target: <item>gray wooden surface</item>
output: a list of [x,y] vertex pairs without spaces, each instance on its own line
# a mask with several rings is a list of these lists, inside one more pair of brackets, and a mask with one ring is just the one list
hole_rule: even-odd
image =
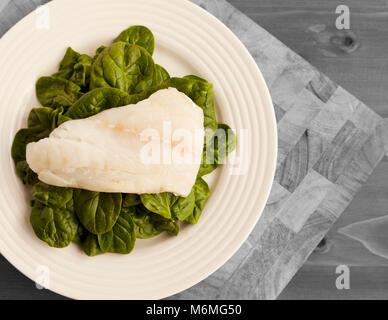
[[[372,174],[375,165],[380,161],[383,152],[382,139],[385,132],[380,118],[331,81],[280,46],[273,52],[263,50],[258,42],[263,38],[269,43],[275,43],[247,20],[243,20],[238,13],[226,10],[222,1],[215,1],[218,5],[212,6],[212,1],[197,1],[210,11],[224,19],[246,44],[256,58],[270,85],[279,122],[280,152],[277,175],[272,195],[261,223],[238,253],[220,270],[206,281],[181,294],[178,298],[234,297],[239,298],[273,298],[277,296],[371,173],[372,175],[329,234],[326,247],[313,254],[279,298],[387,298],[386,282],[381,281],[387,274],[382,228],[384,219],[343,228],[357,222],[385,215],[385,170],[387,163],[384,159]],[[328,52],[321,42],[322,34],[313,31],[317,25],[326,25],[329,33],[333,24],[336,1],[316,2],[306,1],[264,1],[236,0],[230,2],[290,47],[362,100],[383,117],[386,107],[384,86],[387,82],[387,59],[384,50],[388,45],[384,35],[388,27],[385,14],[387,7],[387,1],[369,1],[367,6],[358,0],[347,1],[352,13],[352,29],[361,45],[359,49],[351,54]],[[18,273],[2,258],[0,264],[0,298],[61,298],[45,290],[36,290],[33,283]],[[0,28],[2,32],[42,1],[2,0],[0,7]],[[352,288],[348,291],[335,290],[335,267],[338,263],[352,266]],[[275,63],[264,64],[265,58],[278,60],[282,64],[277,71]],[[308,160],[300,161],[300,155],[309,155]],[[366,246],[346,235],[363,240]],[[279,214],[279,219],[273,219],[273,213]],[[302,207],[297,203],[310,203]],[[315,103],[306,105],[305,100]],[[288,83],[297,83],[289,88]],[[302,213],[295,218],[295,212]],[[291,96],[296,101],[288,101]],[[243,28],[252,29],[249,33]]]
[[[297,0],[230,0],[229,2],[241,10],[337,83],[353,94],[384,118],[388,118],[388,93],[386,89],[388,82],[388,39],[386,35],[388,31],[388,0],[351,0],[343,1],[333,0],[319,1]],[[354,223],[386,216],[388,212],[388,160],[385,156],[366,183],[357,194],[349,206],[330,230],[324,250],[316,250],[278,298],[285,299],[388,299],[388,262],[386,252],[388,248],[387,230],[373,230],[367,233],[365,243],[373,243],[379,250],[368,248],[362,243],[337,231]],[[319,25],[333,26],[336,15],[333,13],[338,4],[347,4],[351,12],[351,28],[360,43],[360,48],[351,54],[328,56],[324,53],[311,32],[312,27]],[[335,286],[335,267],[341,264],[350,265],[351,285],[350,290],[337,290]],[[384,226],[384,220],[378,220],[377,226]]]

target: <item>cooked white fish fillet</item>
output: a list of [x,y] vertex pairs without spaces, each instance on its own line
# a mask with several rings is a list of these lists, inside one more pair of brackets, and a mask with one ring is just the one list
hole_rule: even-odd
[[135,104],[106,110],[89,118],[68,121],[62,124],[51,133],[49,137],[27,145],[26,156],[27,162],[33,171],[37,173],[40,180],[50,185],[79,188],[101,192],[148,193],[171,192],[178,195],[187,196],[195,182],[202,156],[204,136],[204,117],[202,109],[184,94],[173,88],[157,91],[147,99]]

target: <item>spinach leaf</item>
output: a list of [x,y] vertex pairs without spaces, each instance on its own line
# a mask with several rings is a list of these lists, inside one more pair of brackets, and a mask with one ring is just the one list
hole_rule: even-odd
[[70,201],[72,200],[73,196],[73,188],[66,188],[49,185],[39,181],[39,182],[35,184],[32,188],[32,194],[38,201],[47,206],[59,208],[65,208]]
[[30,142],[34,142],[39,140],[48,136],[54,127],[53,122],[55,122],[54,118],[53,108],[33,108],[30,112],[28,119],[28,128],[19,130],[15,136],[12,147],[11,153],[15,163],[21,160],[25,160],[25,153],[26,145]]
[[79,86],[84,88],[89,85],[90,71],[93,60],[91,57],[85,54],[81,54],[75,51],[70,47],[66,51],[65,55],[60,64],[59,71],[52,76],[54,77],[72,81]]
[[142,204],[150,211],[158,214],[168,219],[172,219],[171,207],[172,207],[176,200],[177,201],[178,197],[168,192],[162,192],[164,193],[150,194],[141,194],[140,197]]
[[195,206],[195,196],[193,191],[186,197],[182,197],[176,196],[172,193],[168,192],[159,193],[155,194],[141,194],[140,197],[142,203],[146,209],[163,217],[163,218],[173,220],[178,219],[182,221],[184,220],[192,214]]
[[218,166],[215,162],[214,159],[214,150],[213,150],[211,145],[205,145],[204,148],[202,155],[202,159],[198,174],[197,176],[200,177],[209,174],[215,170]]
[[22,180],[23,184],[29,185],[33,185],[39,181],[36,173],[32,171],[28,164],[25,160],[22,160],[16,163],[16,172],[19,178]]
[[194,195],[192,192],[186,197],[182,197],[176,196],[172,193],[168,192],[152,194],[141,194],[140,197],[141,201],[145,208],[154,213],[158,214],[167,219],[175,220],[176,219],[183,220],[187,217],[193,212],[194,206]]
[[136,241],[135,227],[130,213],[123,211],[118,218],[116,223],[111,230],[103,234],[98,234],[98,242],[102,251],[107,252],[126,254],[130,253],[133,249]]
[[130,96],[125,92],[121,90],[107,87],[108,88],[98,88],[91,91],[85,94],[68,109],[65,115],[73,119],[80,119],[92,116],[104,110],[115,107],[123,106],[130,103]]
[[187,197],[179,197],[173,205],[171,209],[172,214],[173,218],[176,218],[182,221],[184,220],[193,213],[194,208],[195,204],[195,195],[193,191],[193,189]]
[[127,208],[135,206],[141,203],[141,201],[139,195],[135,194],[123,194],[122,208]]
[[28,119],[28,128],[25,128],[18,131],[14,139],[11,150],[11,154],[16,166],[16,171],[19,177],[22,179],[23,183],[30,184],[37,180],[37,176],[32,171],[25,160],[26,158],[26,146],[28,143],[37,141],[46,137],[51,133],[51,131],[61,123],[70,119],[62,114],[63,112],[63,108],[54,109],[46,107],[40,108],[33,108],[30,113]]
[[38,99],[42,105],[46,107],[57,108],[62,107],[66,108],[69,107],[82,96],[81,88],[77,85],[71,81],[64,79],[51,76],[39,78],[36,84],[36,94]]
[[93,63],[94,63],[100,53],[106,48],[107,48],[106,46],[102,45],[98,48],[97,47],[95,54],[93,58]]
[[184,220],[187,222],[192,224],[196,224],[198,221],[204,208],[207,201],[210,195],[210,190],[208,185],[205,180],[201,178],[197,178],[196,182],[193,187],[192,191],[193,191],[195,198],[195,204],[194,209],[191,215],[190,215]]
[[207,80],[196,75],[189,75],[185,76],[182,78],[191,80],[196,81],[200,81],[204,83],[208,83],[208,81]]
[[73,242],[74,242],[81,246],[81,247],[85,253],[89,256],[94,256],[99,255],[104,253],[101,249],[99,245],[97,236],[89,232],[79,223],[78,226],[77,232],[73,240]]
[[30,221],[34,231],[38,238],[46,242],[49,246],[61,248],[69,245],[76,235],[78,227],[78,222],[75,216],[73,208],[72,201],[67,203],[66,207],[61,208],[46,206],[38,201],[35,201],[33,207],[30,218]]
[[153,222],[153,216],[161,217],[160,215],[153,213],[149,211],[143,206],[139,206],[139,208],[136,206],[127,208],[123,208],[123,210],[130,214],[134,223],[136,237],[142,239],[146,239],[154,237],[158,235],[162,232]]
[[30,112],[28,119],[28,128],[37,128],[41,132],[47,131],[47,136],[53,130],[61,124],[66,121],[70,120],[72,119],[62,114],[64,110],[61,106],[61,108],[54,109],[46,107],[39,108],[33,108]]
[[85,88],[89,86],[90,76],[91,64],[92,66],[93,61],[91,57],[85,54],[81,54],[78,61],[74,66],[74,70],[72,75],[70,79],[73,82],[83,88]]
[[216,132],[216,136],[214,140],[215,146],[215,162],[219,165],[223,164],[225,160],[229,153],[230,153],[236,149],[237,142],[237,138],[234,132],[228,125],[224,124],[218,124],[218,128]]
[[140,93],[130,95],[119,89],[107,87],[97,88],[85,94],[69,108],[65,114],[66,117],[73,119],[80,119],[92,116],[104,110],[111,108],[118,107],[130,104],[134,104],[149,97],[150,95],[159,90],[168,86],[167,82],[156,86],[154,86]]
[[132,26],[127,29],[121,32],[119,36],[113,42],[117,42],[121,41],[137,45],[142,47],[147,50],[150,55],[153,55],[155,45],[154,41],[154,37],[151,31],[147,27],[143,26]]
[[208,141],[204,148],[202,156],[202,160],[200,168],[197,176],[202,176],[210,173],[225,162],[225,160],[228,154],[235,150],[237,142],[237,139],[235,134],[228,125],[224,124],[218,124],[218,128],[212,138]]
[[89,256],[94,256],[103,254],[104,252],[101,248],[98,241],[98,237],[95,235],[88,232],[85,238],[81,243],[81,245],[85,253]]
[[46,136],[45,132],[41,133],[36,129],[28,128],[20,129],[15,136],[11,149],[11,155],[14,161],[17,175],[21,179],[23,183],[28,185],[32,185],[38,181],[38,177],[31,169],[26,161],[26,147],[28,143],[36,141],[41,138]]
[[68,80],[72,77],[74,70],[74,65],[77,64],[80,56],[80,54],[72,49],[71,47],[68,47],[63,58],[60,63],[59,70],[57,73],[53,74],[54,77]]
[[106,48],[101,52],[92,66],[91,72],[90,89],[101,87],[111,87],[120,89],[130,94],[139,93],[154,85],[155,69],[155,65],[151,56],[145,49],[139,46],[124,42],[116,42],[110,47]]
[[146,239],[154,237],[165,231],[172,235],[177,235],[179,232],[179,221],[172,221],[161,216],[161,215],[153,213],[145,208],[142,204],[137,206],[134,206],[127,209],[122,209],[127,211],[131,215],[135,225],[135,229],[136,237],[142,239]]
[[153,86],[157,86],[166,83],[170,78],[170,76],[166,69],[161,66],[157,64],[155,64],[155,73],[154,77]]
[[37,141],[47,136],[45,132],[42,133],[36,130],[36,128],[23,128],[25,129],[21,129],[16,133],[11,149],[11,155],[16,165],[19,161],[22,161],[26,159],[26,145],[31,142]]
[[82,225],[81,223],[78,223],[77,231],[72,241],[77,244],[82,245],[82,243],[86,238],[87,235],[90,234]]
[[[204,120],[204,128],[213,133],[216,131],[217,127],[216,115],[214,105],[214,92],[212,84],[203,79],[196,76],[191,75],[181,78],[171,78],[169,82],[170,86],[175,87],[178,91],[182,92],[192,99],[197,105],[203,109],[205,119]],[[209,136],[208,132],[206,136]]]
[[107,232],[112,229],[118,218],[121,209],[122,197],[120,193],[102,193],[91,191],[78,189],[74,189],[74,203],[75,211],[82,225],[90,232],[94,234],[102,234]]
[[53,124],[53,111],[54,109],[47,107],[44,107],[40,108],[34,108],[30,111],[27,122],[28,122],[28,128],[39,127],[43,129],[41,131],[47,130],[48,132],[52,130],[55,126],[55,124]]
[[173,221],[171,220],[166,219],[159,215],[152,215],[152,219],[157,229],[164,231],[166,231],[169,235],[176,236],[179,234],[180,228],[180,224],[178,220]]

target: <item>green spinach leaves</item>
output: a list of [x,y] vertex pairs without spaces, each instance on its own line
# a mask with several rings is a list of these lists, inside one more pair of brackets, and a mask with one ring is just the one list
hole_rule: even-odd
[[132,26],[120,33],[120,35],[113,42],[126,42],[131,44],[135,44],[146,49],[149,54],[152,55],[154,51],[155,44],[153,35],[151,31],[147,27],[143,26]]
[[32,195],[42,204],[48,206],[61,208],[62,207],[66,207],[68,203],[72,200],[73,196],[73,188],[67,188],[52,186],[39,181],[33,185],[32,190]]
[[75,211],[81,223],[89,232],[97,235],[105,233],[111,230],[119,216],[121,208],[122,198],[121,193],[103,193],[78,189],[74,189],[74,203]]
[[30,218],[30,221],[34,231],[38,238],[46,242],[49,246],[61,248],[68,246],[74,238],[78,229],[78,222],[73,210],[72,199],[65,206],[57,207],[58,206],[45,205],[35,200]]
[[130,213],[123,211],[118,218],[112,229],[104,234],[98,235],[98,240],[101,250],[105,252],[117,253],[126,254],[130,253],[133,249],[135,244],[136,239],[135,226]]
[[181,197],[175,196],[171,193],[148,194],[144,194],[140,196],[142,203],[146,209],[161,216],[166,219],[174,221],[183,221],[194,224],[198,222],[199,218],[210,195],[210,190],[205,180],[200,177],[198,177],[190,193],[187,197]]
[[39,78],[36,84],[36,94],[39,101],[43,106],[52,108],[69,107],[82,96],[81,88],[76,84],[71,81],[65,79],[57,78],[51,76]]
[[36,108],[31,110],[28,119],[28,128],[20,129],[15,136],[11,149],[11,154],[16,166],[16,171],[19,177],[22,179],[23,183],[31,185],[37,182],[37,176],[29,167],[26,161],[26,147],[28,143],[35,142],[48,136],[54,128],[55,128],[60,124],[70,119],[63,115],[63,108],[54,109],[46,107]]
[[81,54],[75,51],[70,47],[66,51],[65,55],[60,64],[59,71],[53,75],[53,77],[63,79],[69,80],[77,85],[82,88],[86,88],[89,86],[90,72],[91,66],[94,60],[89,56],[85,54]]
[[165,231],[171,235],[177,236],[179,232],[179,222],[167,219],[158,214],[153,213],[147,209],[142,205],[137,205],[139,206],[134,206],[128,209],[127,212],[130,213],[135,224],[135,229],[136,237],[142,239],[146,239],[154,237]]
[[210,195],[210,189],[206,181],[199,177],[200,178],[197,178],[196,182],[193,187],[192,192],[194,195],[195,202],[194,204],[194,208],[191,214],[185,218],[185,221],[192,224],[196,224],[198,221],[201,215],[207,201]]
[[111,87],[120,89],[130,94],[138,93],[154,85],[155,71],[155,65],[151,55],[143,47],[125,42],[120,41],[113,44],[109,47],[104,49],[98,56],[91,69],[91,76],[90,89],[102,87]]
[[66,115],[67,116],[73,119],[80,119],[88,117],[96,114],[106,109],[111,108],[122,106],[128,104],[130,101],[130,96],[125,92],[121,90],[109,87],[105,87],[103,88],[98,88],[88,92],[84,95],[78,100],[67,110]]
[[202,156],[202,160],[200,168],[198,174],[200,177],[210,173],[221,165],[225,163],[225,160],[229,153],[230,153],[236,149],[237,140],[236,136],[234,132],[228,125],[224,124],[218,124],[218,128],[211,138],[205,142],[204,148]]
[[144,194],[140,195],[141,201],[145,208],[152,212],[156,213],[168,219],[172,219],[171,208],[178,198],[171,193],[167,192],[152,194]]

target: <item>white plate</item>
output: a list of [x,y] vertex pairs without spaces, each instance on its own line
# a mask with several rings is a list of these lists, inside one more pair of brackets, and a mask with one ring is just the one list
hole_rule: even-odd
[[[273,181],[277,146],[276,125],[272,103],[264,80],[254,61],[246,49],[228,28],[206,11],[186,0],[56,0],[46,5],[49,11],[48,22],[46,8],[30,14],[9,31],[0,41],[0,113],[1,135],[0,252],[17,268],[31,279],[36,280],[43,275],[44,270],[50,270],[50,289],[65,296],[81,299],[159,299],[179,292],[197,283],[208,276],[229,259],[245,240],[257,222],[265,204]],[[77,51],[93,54],[95,49],[102,44],[108,45],[124,28],[136,24],[146,25],[154,32],[156,43],[154,59],[176,77],[194,73],[214,83],[218,121],[229,124],[237,131],[240,146],[246,151],[243,155],[246,172],[231,175],[232,164],[219,168],[211,183],[212,193],[198,225],[183,228],[178,237],[161,236],[154,239],[137,241],[134,251],[129,255],[107,254],[91,258],[85,255],[75,244],[63,249],[52,249],[35,236],[29,223],[29,193],[16,176],[10,153],[11,143],[17,130],[26,125],[26,118],[30,109],[38,105],[34,91],[34,84],[38,77],[55,72],[67,46],[71,46]],[[247,129],[249,140],[240,130]],[[51,24],[46,30],[46,22]]]

